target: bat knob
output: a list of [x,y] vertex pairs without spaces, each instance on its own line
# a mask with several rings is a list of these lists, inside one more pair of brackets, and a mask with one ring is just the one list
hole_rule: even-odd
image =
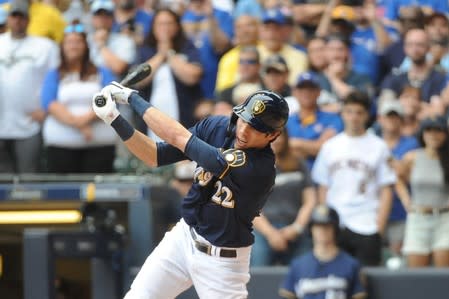
[[97,97],[96,95],[94,102],[95,100],[95,105],[98,107],[102,107],[106,105],[106,98],[104,96],[100,95],[98,95]]

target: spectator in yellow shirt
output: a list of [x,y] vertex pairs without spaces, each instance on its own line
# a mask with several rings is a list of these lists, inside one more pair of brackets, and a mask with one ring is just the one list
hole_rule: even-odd
[[[30,0],[15,0],[18,1],[22,1],[30,4],[29,11],[30,21],[26,32],[30,35],[46,37],[55,41],[58,43],[62,40],[63,35],[66,24],[61,12],[55,7],[51,5],[42,2]],[[9,10],[10,3],[8,3],[3,6],[6,10]]]

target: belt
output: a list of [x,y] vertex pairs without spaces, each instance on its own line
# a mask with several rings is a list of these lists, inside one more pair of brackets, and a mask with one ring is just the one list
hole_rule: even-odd
[[199,251],[211,256],[216,256],[228,258],[236,258],[237,256],[237,251],[234,249],[228,249],[222,248],[207,244],[198,241],[193,228],[191,226],[190,231],[195,246]]
[[440,214],[449,212],[449,207],[436,208],[426,207],[412,207],[411,211],[417,213],[421,214],[425,214],[430,215],[430,214],[434,215],[438,215]]

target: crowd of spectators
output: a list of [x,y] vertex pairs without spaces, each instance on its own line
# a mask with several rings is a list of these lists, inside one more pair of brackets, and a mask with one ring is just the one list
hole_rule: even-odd
[[[312,1],[302,0],[77,0],[72,1],[0,0],[0,173],[117,173],[121,154],[114,132],[97,119],[90,108],[91,95],[112,80],[119,80],[136,64],[147,62],[152,66],[152,74],[136,86],[140,93],[155,106],[188,127],[210,114],[230,115],[233,106],[241,103],[250,93],[260,89],[272,89],[286,98],[290,107],[290,117],[285,131],[273,145],[279,174],[276,186],[262,216],[255,221],[256,235],[253,263],[259,265],[288,264],[293,256],[311,247],[311,238],[307,234],[307,224],[315,202],[326,203],[338,212],[342,228],[342,247],[357,258],[362,265],[380,265],[384,258],[380,249],[389,246],[389,255],[400,256],[405,252],[409,266],[449,266],[449,165],[448,132],[449,10],[448,1],[350,0]],[[144,134],[153,134],[136,119],[136,125]]]

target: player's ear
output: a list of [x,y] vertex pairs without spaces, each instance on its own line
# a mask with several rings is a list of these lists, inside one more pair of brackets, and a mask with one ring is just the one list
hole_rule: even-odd
[[272,135],[271,136],[270,143],[277,139],[281,134],[281,131],[273,131],[275,132],[267,133],[268,136]]

